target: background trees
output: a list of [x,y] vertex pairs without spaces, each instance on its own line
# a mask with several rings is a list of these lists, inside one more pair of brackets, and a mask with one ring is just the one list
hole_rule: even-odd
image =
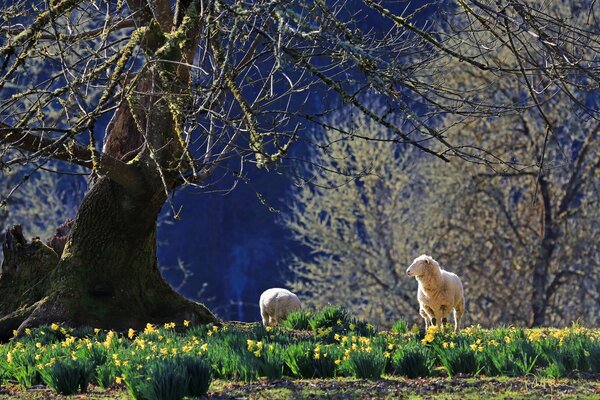
[[[478,34],[478,41],[492,47],[504,43],[499,52],[487,55],[492,62],[513,66],[519,73],[511,80],[495,79],[470,65],[459,65],[451,60],[446,66],[453,76],[448,82],[450,87],[471,93],[475,98],[490,99],[497,105],[514,105],[495,117],[480,118],[475,115],[466,115],[462,118],[448,117],[465,124],[453,132],[457,142],[469,146],[469,154],[478,162],[458,168],[451,166],[444,170],[455,176],[445,185],[442,179],[433,180],[443,196],[453,204],[440,221],[444,239],[439,241],[439,250],[454,264],[465,265],[481,288],[471,293],[475,300],[474,305],[493,322],[512,321],[528,324],[567,323],[576,317],[597,324],[598,274],[598,245],[593,238],[598,236],[599,224],[598,170],[600,163],[598,144],[600,100],[596,75],[586,73],[583,66],[594,65],[599,36],[587,37],[586,46],[569,55],[565,49],[574,49],[576,34],[590,25],[591,14],[582,13],[582,6],[563,2],[549,2],[543,7],[516,7],[511,15],[499,15],[498,27],[504,26],[504,36],[494,35],[494,29],[486,29]],[[537,69],[548,60],[561,59],[560,64],[578,65],[577,71],[565,71],[559,66]],[[578,78],[596,89],[587,91],[563,83]],[[450,30],[469,22],[466,18],[449,18],[448,25]],[[542,49],[535,52],[527,50],[531,42],[542,42]],[[520,38],[515,31],[515,21],[520,21],[519,29],[528,34]],[[534,21],[536,15],[548,24],[539,32],[540,24]],[[506,308],[507,300],[516,306]],[[560,54],[552,52],[562,46]],[[516,287],[520,296],[512,295]]]
[[[572,49],[574,36],[590,23],[590,15],[581,13],[581,6],[552,1],[540,9],[509,2],[503,11],[493,10],[492,6],[474,2],[479,12],[462,2],[467,14],[448,12],[443,27],[449,42],[462,49],[467,41],[473,54],[478,54],[497,70],[514,70],[512,79],[489,73],[479,65],[451,57],[442,57],[436,65],[446,73],[430,73],[431,84],[448,94],[431,99],[456,113],[433,116],[452,139],[458,158],[447,164],[429,157],[417,157],[400,149],[385,151],[376,145],[344,141],[341,136],[332,141],[338,150],[313,153],[312,160],[319,165],[330,156],[325,169],[345,174],[346,186],[339,187],[340,182],[316,173],[311,181],[317,188],[301,187],[286,223],[298,241],[307,245],[315,257],[295,261],[293,286],[319,307],[327,302],[347,305],[354,312],[378,316],[378,322],[388,324],[395,318],[416,318],[415,283],[397,276],[417,254],[429,253],[464,278],[467,296],[467,320],[490,325],[513,323],[526,325],[565,324],[579,318],[590,324],[598,324],[599,250],[596,238],[600,233],[598,123],[599,92],[580,90],[565,83],[579,78],[590,87],[597,87],[595,76],[584,71],[583,65],[594,65],[598,36],[588,37],[585,48],[575,53],[555,53],[560,44]],[[571,63],[575,56],[579,71],[565,71],[555,63],[553,68],[538,68],[548,60]],[[357,118],[358,131],[384,132]],[[548,23],[542,33],[535,28],[535,15]],[[478,102],[481,109],[460,111],[463,104],[469,107]],[[379,254],[394,254],[395,266]],[[530,51],[534,43],[541,43],[542,49]]]
[[[305,182],[292,190],[290,210],[281,218],[295,240],[305,246],[308,257],[294,257],[291,261],[293,276],[290,285],[293,291],[298,292],[308,307],[320,308],[328,304],[342,304],[354,314],[384,326],[388,325],[400,316],[413,314],[415,300],[413,282],[406,277],[405,270],[415,253],[428,250],[435,233],[426,226],[426,198],[431,194],[420,174],[421,158],[408,147],[396,148],[387,145],[391,132],[380,130],[376,124],[357,114],[340,114],[329,124],[340,129],[327,129],[318,136],[322,145],[310,152],[311,163],[302,171]],[[358,136],[371,136],[372,142],[354,139],[341,131]]]

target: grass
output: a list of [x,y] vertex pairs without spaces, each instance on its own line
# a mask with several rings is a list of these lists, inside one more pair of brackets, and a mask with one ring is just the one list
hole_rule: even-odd
[[[0,399],[64,398],[57,393],[78,394],[83,398],[180,399],[208,392],[210,398],[361,398],[430,397],[438,394],[444,398],[478,398],[489,389],[490,398],[529,398],[544,394],[545,388],[551,388],[563,398],[570,398],[573,385],[588,398],[600,398],[600,330],[574,325],[566,328],[524,329],[509,327],[487,330],[476,326],[466,328],[457,333],[433,327],[426,332],[408,331],[404,322],[396,323],[393,332],[377,331],[368,323],[356,320],[342,309],[331,307],[319,313],[298,315],[292,325],[306,329],[266,328],[257,323],[214,325],[187,328],[188,323],[171,323],[161,327],[148,324],[143,331],[116,332],[90,328],[75,330],[55,324],[35,329],[0,346],[0,380],[6,389],[0,389]],[[499,397],[490,397],[496,392],[505,394]]]
[[[284,379],[275,381],[261,380],[249,383],[220,380],[214,381],[206,398],[213,399],[234,399],[238,398],[279,400],[290,399],[426,399],[462,400],[493,399],[515,399],[519,400],[548,399],[600,399],[600,382],[586,379],[538,379],[534,377],[520,378],[501,377],[408,379],[386,375],[378,382],[350,378],[298,380]],[[31,400],[55,400],[73,398],[60,395],[50,389],[43,389],[35,391],[18,391],[18,387],[9,385],[9,393],[0,394],[0,399]],[[124,400],[130,398],[126,391],[115,388],[105,391],[94,388],[90,393],[76,397],[93,400],[104,399]]]

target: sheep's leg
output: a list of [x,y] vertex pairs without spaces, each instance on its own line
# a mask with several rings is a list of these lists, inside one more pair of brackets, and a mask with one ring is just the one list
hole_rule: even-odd
[[266,307],[262,306],[262,303],[260,309],[260,310],[263,326],[265,326],[269,325],[270,319],[270,317],[268,313],[267,312]]
[[454,309],[454,316],[455,326],[454,330],[457,331],[460,329],[460,320],[462,316],[464,313],[464,300],[462,300]]
[[430,324],[430,318],[426,311],[422,308],[420,308],[419,313],[424,320],[425,322],[425,333],[428,329]]

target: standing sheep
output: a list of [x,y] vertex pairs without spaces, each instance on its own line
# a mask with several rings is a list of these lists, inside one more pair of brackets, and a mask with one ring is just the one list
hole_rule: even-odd
[[275,325],[282,321],[293,311],[301,309],[301,303],[297,296],[288,290],[279,288],[272,288],[265,291],[261,294],[259,303],[262,320],[264,326],[271,325]]
[[410,276],[414,276],[418,282],[418,299],[420,307],[419,314],[425,319],[425,329],[427,330],[430,325],[445,324],[449,315],[451,310],[454,310],[454,330],[458,331],[460,320],[464,312],[464,300],[463,287],[459,278],[456,274],[443,270],[439,265],[432,257],[425,255],[421,255],[415,259],[406,272]]

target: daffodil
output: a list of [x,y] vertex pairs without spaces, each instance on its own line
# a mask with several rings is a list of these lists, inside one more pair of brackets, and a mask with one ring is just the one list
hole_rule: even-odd
[[156,327],[152,324],[151,323],[147,323],[146,327],[144,331],[145,334],[150,334],[156,332]]

